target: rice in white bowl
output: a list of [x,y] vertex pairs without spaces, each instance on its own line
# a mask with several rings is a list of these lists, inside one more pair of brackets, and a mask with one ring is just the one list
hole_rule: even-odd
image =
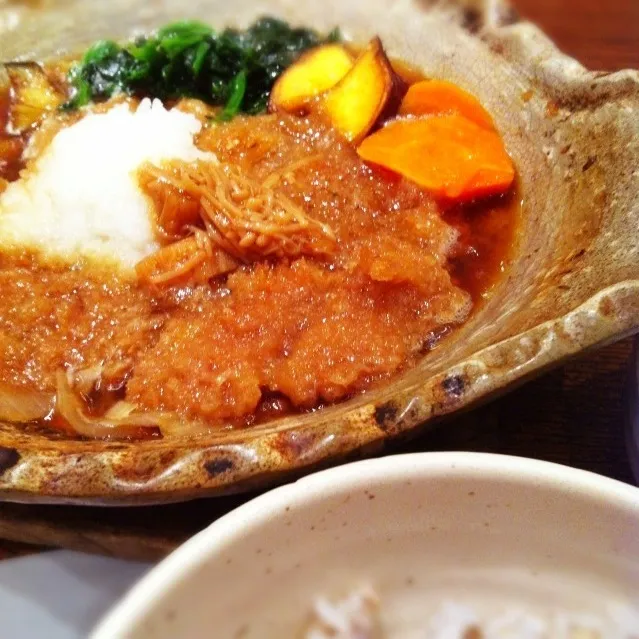
[[430,615],[425,615],[423,627],[411,631],[410,635],[394,633],[392,629],[383,627],[380,599],[371,587],[366,586],[352,591],[343,598],[332,601],[323,596],[315,600],[310,616],[310,621],[302,634],[303,639],[637,639],[639,635],[639,618],[625,610],[611,610],[612,622],[588,613],[578,614],[553,611],[543,614],[517,608],[509,608],[488,618],[471,605],[454,601],[445,601]]
[[0,246],[9,249],[25,248],[37,251],[46,258],[59,258],[72,261],[80,257],[96,258],[115,262],[129,270],[139,261],[159,248],[154,231],[150,211],[151,204],[138,187],[135,172],[145,162],[157,163],[170,159],[193,161],[201,158],[212,159],[212,155],[201,151],[195,146],[194,137],[201,129],[201,122],[194,116],[176,109],[167,110],[159,100],[144,99],[134,111],[125,103],[114,106],[105,113],[90,113],[74,124],[59,132],[29,170],[18,180],[10,184],[0,198]]
[[312,613],[309,627],[303,639],[383,639],[379,617],[379,601],[374,591],[370,587],[354,591],[344,598],[335,602],[323,597],[318,597],[315,602]]

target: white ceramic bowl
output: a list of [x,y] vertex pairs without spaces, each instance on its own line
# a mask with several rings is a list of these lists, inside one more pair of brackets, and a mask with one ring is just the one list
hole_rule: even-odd
[[296,637],[316,595],[338,597],[363,584],[372,584],[381,599],[384,623],[395,631],[391,637],[426,637],[415,631],[447,601],[459,602],[484,619],[518,608],[547,619],[568,614],[585,615],[591,623],[616,623],[633,632],[639,628],[639,489],[585,472],[543,462],[503,456],[465,453],[426,453],[364,461],[325,471],[272,491],[230,513],[185,544],[141,581],[99,627],[92,639],[284,639]]

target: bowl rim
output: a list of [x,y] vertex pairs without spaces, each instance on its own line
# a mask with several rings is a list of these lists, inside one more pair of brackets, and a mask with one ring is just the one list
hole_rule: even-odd
[[102,620],[90,635],[90,639],[111,639],[122,637],[155,607],[157,601],[175,585],[186,580],[195,568],[221,551],[238,537],[252,529],[259,528],[277,513],[327,499],[342,491],[370,487],[370,482],[382,477],[389,483],[426,480],[441,477],[471,478],[477,476],[491,480],[507,480],[515,484],[553,491],[559,496],[570,499],[578,495],[587,498],[592,504],[605,502],[608,508],[624,512],[639,523],[639,488],[611,478],[588,471],[541,460],[499,454],[456,451],[412,453],[358,461],[314,473],[289,484],[275,488],[247,502],[217,520],[187,541],[147,573]]

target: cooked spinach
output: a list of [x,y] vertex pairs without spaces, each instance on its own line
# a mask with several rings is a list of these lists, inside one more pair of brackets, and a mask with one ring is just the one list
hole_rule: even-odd
[[219,119],[230,119],[239,112],[258,113],[265,109],[272,86],[279,75],[306,50],[324,42],[340,40],[340,35],[337,29],[324,38],[313,30],[292,27],[285,22],[274,18],[261,18],[246,30],[226,29],[218,33],[208,26],[196,21],[184,21],[167,25],[151,36],[139,38],[123,46],[112,41],[100,41],[93,45],[68,74],[73,94],[63,108],[74,109],[93,101],[105,100],[118,93],[172,99],[183,97],[199,98],[213,105],[224,107]]

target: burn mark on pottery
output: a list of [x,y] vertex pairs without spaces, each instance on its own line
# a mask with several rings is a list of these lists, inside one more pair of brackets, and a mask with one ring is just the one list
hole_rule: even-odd
[[440,341],[452,331],[452,326],[448,325],[442,326],[429,332],[423,341],[419,352],[424,355],[430,352],[438,345]]
[[461,26],[472,34],[478,33],[483,25],[483,19],[482,14],[477,8],[468,8],[463,11]]
[[4,474],[8,470],[17,464],[21,457],[17,450],[14,448],[0,447],[0,475]]
[[3,475],[9,468],[13,468],[20,460],[20,453],[14,448],[8,448],[4,446],[0,446],[0,475]]
[[387,402],[380,405],[375,409],[374,417],[376,422],[380,428],[385,429],[394,424],[398,414],[398,407],[392,402]]
[[233,470],[234,466],[234,462],[229,459],[215,459],[204,463],[204,467],[207,472],[212,479],[226,472]]
[[446,394],[451,397],[458,398],[462,396],[466,387],[466,382],[463,375],[451,375],[443,380],[441,385]]

